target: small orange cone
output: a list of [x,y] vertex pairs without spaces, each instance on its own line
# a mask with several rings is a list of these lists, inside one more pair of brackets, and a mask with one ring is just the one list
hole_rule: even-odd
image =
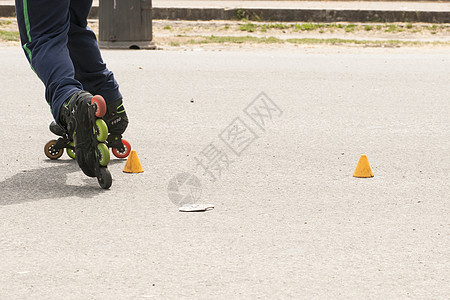
[[361,155],[360,159],[354,172],[353,177],[362,178],[369,178],[374,177],[372,170],[369,163],[368,159],[366,155]]
[[128,173],[139,173],[144,172],[144,171],[141,164],[137,154],[135,150],[131,150],[131,152],[126,162],[123,172]]

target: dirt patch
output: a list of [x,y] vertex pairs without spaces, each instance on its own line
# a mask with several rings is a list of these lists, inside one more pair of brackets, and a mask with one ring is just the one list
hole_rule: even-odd
[[[386,47],[450,47],[450,24],[388,23],[390,24],[369,23],[275,23],[240,21],[203,21],[199,22],[183,21],[153,20],[153,40],[159,49],[175,50],[201,48],[216,49],[240,48],[251,45],[251,47],[297,47],[302,44],[315,47],[329,46]],[[18,43],[17,26],[16,20],[12,18],[1,18],[0,23],[0,40],[5,43],[14,45]],[[89,27],[98,35],[98,20],[89,20]],[[11,35],[11,31],[17,33]]]

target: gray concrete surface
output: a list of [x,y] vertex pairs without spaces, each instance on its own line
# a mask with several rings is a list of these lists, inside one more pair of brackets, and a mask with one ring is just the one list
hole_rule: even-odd
[[[160,0],[152,0],[152,7],[176,7],[181,8],[185,7],[194,8],[234,8],[238,7],[259,8],[295,8],[299,9],[303,8],[312,9],[353,9],[376,10],[392,10],[413,11],[417,10],[438,11],[450,11],[450,1],[431,1],[427,2],[421,1],[269,1],[244,1],[222,0]],[[0,6],[5,5],[14,5],[14,0],[0,0]],[[93,6],[96,7],[99,5],[99,1],[93,1]]]
[[[295,50],[246,49],[226,51],[104,51],[104,57],[120,82],[131,124],[125,136],[139,155],[145,172],[141,174],[125,174],[121,172],[125,162],[116,159],[111,165],[114,181],[110,191],[101,191],[94,180],[84,177],[68,157],[55,162],[47,160],[43,153],[43,144],[54,136],[47,130],[51,114],[43,99],[43,87],[26,63],[20,48],[1,46],[1,99],[0,125],[4,142],[0,151],[0,299],[95,299],[198,298],[202,299],[283,298],[325,299],[446,299],[450,298],[448,253],[450,245],[449,196],[450,146],[448,135],[450,126],[449,81],[450,55],[446,49],[424,49],[300,48]],[[238,157],[229,154],[233,162],[215,184],[198,169],[196,173],[203,186],[201,202],[215,204],[215,210],[205,213],[179,213],[167,195],[167,182],[181,171],[192,171],[201,152],[211,142],[221,148],[226,148],[217,136],[238,116],[260,137]],[[242,111],[262,90],[284,111],[261,131]],[[373,179],[355,179],[352,175],[361,154],[367,154],[375,175]]]
[[185,7],[200,8],[204,7],[217,8],[235,8],[239,7],[256,8],[269,8],[314,9],[351,9],[374,10],[390,10],[413,11],[419,10],[436,11],[450,11],[450,2],[436,2],[394,1],[229,1],[225,0],[219,1],[203,1],[199,0],[195,1],[186,0],[182,1],[153,0],[151,4],[155,7]]
[[[157,0],[152,2],[154,19],[210,20],[227,20],[236,18],[237,10],[242,9],[246,17],[260,19],[264,21],[303,21],[326,22],[337,22],[341,21],[356,22],[378,21],[383,22],[421,22],[444,23],[450,22],[450,1],[440,2],[434,1],[426,2],[404,1],[229,1],[225,0],[219,1],[173,1]],[[14,15],[14,2],[10,0],[0,0],[0,16],[7,17]],[[91,18],[98,18],[98,1],[94,1],[94,6],[91,12]]]

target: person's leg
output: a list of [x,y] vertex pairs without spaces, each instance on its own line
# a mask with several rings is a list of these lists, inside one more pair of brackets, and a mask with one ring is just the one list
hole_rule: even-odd
[[81,82],[84,89],[92,94],[98,94],[103,96],[106,102],[113,102],[123,97],[119,91],[119,86],[114,77],[113,73],[107,69],[106,65],[103,61],[95,34],[87,25],[87,18],[92,4],[92,0],[70,0],[70,28],[68,34],[69,39],[67,44],[75,69],[75,78]]
[[87,18],[92,4],[92,0],[71,0],[70,7],[70,23],[68,46],[75,70],[75,78],[81,82],[85,90],[93,94],[98,94],[103,96],[108,106],[108,112],[103,118],[106,122],[111,134],[120,138],[122,133],[126,130],[128,123],[128,119],[122,101],[122,96],[119,90],[119,86],[114,77],[113,73],[107,69],[106,65],[103,61],[95,34],[87,25]]
[[16,10],[22,46],[32,68],[45,85],[45,97],[51,108],[55,120],[59,123],[59,115],[60,109],[64,102],[73,94],[83,89],[81,83],[75,79],[75,71],[67,48],[68,34],[70,23],[69,7],[70,3],[69,0],[60,0],[56,1],[50,0],[16,0]]
[[[83,86],[75,77],[75,69],[67,46],[70,23],[70,0],[16,0],[16,9],[22,45],[26,55],[33,69],[46,86],[46,98],[51,107],[55,121],[67,128],[69,135],[74,137],[76,157],[77,163],[85,174],[92,177],[97,177],[101,186],[108,189],[111,184],[111,176],[106,167],[109,161],[109,152],[105,143],[108,134],[107,125],[96,117],[102,117],[104,112],[98,107],[107,105],[103,99],[95,101],[94,96],[83,90]],[[92,101],[97,102],[97,107],[90,105]],[[97,126],[99,132],[93,130]]]

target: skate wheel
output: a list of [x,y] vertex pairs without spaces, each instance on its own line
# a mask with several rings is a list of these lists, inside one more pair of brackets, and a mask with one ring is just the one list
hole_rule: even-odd
[[129,155],[131,151],[131,147],[128,141],[127,141],[123,139],[122,138],[122,142],[124,147],[124,151],[120,151],[116,148],[113,148],[112,151],[114,155],[118,158],[125,158]]
[[[70,148],[66,148],[66,152],[69,157],[73,159],[76,159],[75,152],[75,150]],[[69,145],[69,146],[74,147],[74,142],[70,142]]]
[[96,134],[96,137],[98,141],[102,143],[105,142],[108,136],[108,128],[104,120],[100,119],[96,119],[96,124],[94,128],[94,134]]
[[98,161],[101,166],[107,166],[110,160],[110,154],[108,148],[104,143],[101,143],[97,145],[97,153]]
[[56,142],[57,144],[57,140],[51,140],[45,144],[44,148],[44,152],[47,157],[53,160],[55,160],[61,157],[63,153],[63,149],[56,149],[55,146]]
[[100,173],[98,178],[98,182],[102,189],[109,189],[112,184],[112,177],[108,169],[104,167],[101,167],[99,171]]
[[91,103],[96,105],[96,110],[95,115],[100,118],[104,116],[106,113],[107,108],[106,103],[103,97],[99,95],[97,95],[92,98]]

